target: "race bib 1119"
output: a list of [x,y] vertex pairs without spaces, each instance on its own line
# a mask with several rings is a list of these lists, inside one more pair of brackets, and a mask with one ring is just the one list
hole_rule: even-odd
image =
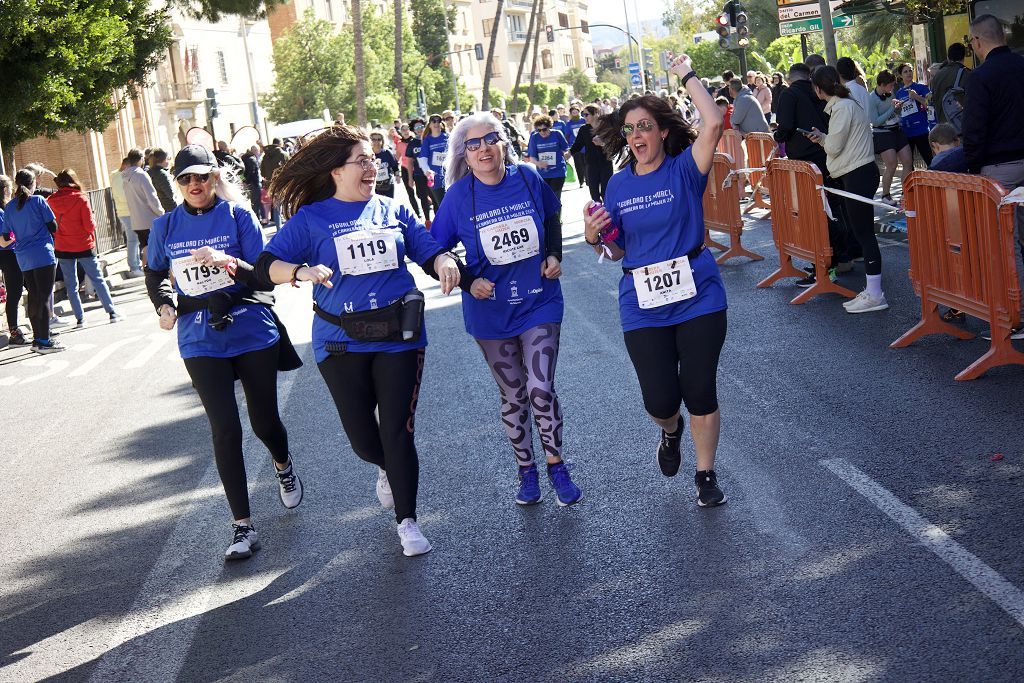
[[357,230],[335,237],[335,243],[340,271],[346,275],[361,275],[398,268],[398,253],[395,233],[387,231]]

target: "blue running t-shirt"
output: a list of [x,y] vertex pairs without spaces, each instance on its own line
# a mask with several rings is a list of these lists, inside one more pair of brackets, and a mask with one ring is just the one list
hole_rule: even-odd
[[562,153],[570,147],[560,130],[552,129],[549,133],[547,138],[542,137],[538,132],[532,135],[528,144],[527,155],[532,159],[539,160],[548,164],[547,168],[542,169],[538,167],[537,171],[542,178],[553,178],[566,177],[566,164]]
[[24,272],[50,265],[56,264],[53,238],[46,225],[55,220],[55,215],[49,205],[42,196],[32,195],[26,199],[24,204],[19,210],[17,197],[9,202],[4,208],[4,230],[14,234],[16,240],[13,246],[20,269]]

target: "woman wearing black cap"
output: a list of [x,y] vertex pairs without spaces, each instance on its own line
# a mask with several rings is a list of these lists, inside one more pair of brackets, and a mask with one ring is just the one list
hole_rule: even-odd
[[[265,239],[240,187],[223,176],[213,153],[200,145],[188,145],[175,156],[176,179],[185,202],[154,221],[148,247],[147,288],[165,330],[173,329],[180,313],[178,340],[181,356],[210,421],[216,463],[234,520],[232,540],[225,554],[227,560],[246,559],[261,546],[250,516],[248,490],[242,446],[242,432],[234,390],[234,379],[242,380],[252,430],[268,448],[273,458],[281,503],[290,510],[300,504],[304,490],[290,458],[287,433],[278,413],[276,380],[278,370],[296,369],[301,364],[272,308],[273,297],[251,279],[252,265],[265,246]],[[172,273],[177,305],[169,281]]]

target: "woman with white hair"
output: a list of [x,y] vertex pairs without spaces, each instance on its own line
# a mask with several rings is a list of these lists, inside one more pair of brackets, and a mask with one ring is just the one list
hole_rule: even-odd
[[154,220],[148,244],[146,286],[164,330],[172,330],[178,321],[178,345],[184,364],[209,418],[217,467],[233,518],[232,538],[225,554],[227,560],[246,559],[261,546],[251,519],[240,422],[234,389],[236,377],[243,384],[252,432],[266,445],[273,459],[281,503],[288,509],[298,507],[304,492],[289,454],[288,435],[279,415],[277,397],[277,372],[297,368],[302,364],[272,309],[273,297],[252,279],[252,265],[265,247],[265,239],[242,189],[218,163],[212,152],[199,145],[187,145],[175,157],[176,180],[185,199],[181,205]]
[[444,169],[448,188],[430,232],[443,248],[452,248],[460,241],[466,248],[466,271],[474,275],[463,280],[463,312],[467,332],[477,340],[501,393],[501,415],[519,467],[518,504],[527,505],[541,501],[537,468],[534,460],[530,412],[531,407],[546,457],[548,478],[556,492],[559,505],[572,505],[583,497],[562,460],[562,414],[554,383],[564,305],[559,282],[562,256],[560,202],[532,165],[515,163],[502,124],[488,112],[460,120],[451,135]]

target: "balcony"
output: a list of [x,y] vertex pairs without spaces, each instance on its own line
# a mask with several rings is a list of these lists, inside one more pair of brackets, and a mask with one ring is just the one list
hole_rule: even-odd
[[521,30],[517,31],[513,30],[508,30],[508,40],[510,43],[521,42],[525,42],[527,37],[527,32]]
[[532,0],[506,0],[506,7],[519,7],[528,9],[532,9],[533,4]]
[[156,97],[156,102],[173,102],[184,101],[193,102],[202,100],[203,96],[199,87],[189,83],[156,83],[153,87]]

